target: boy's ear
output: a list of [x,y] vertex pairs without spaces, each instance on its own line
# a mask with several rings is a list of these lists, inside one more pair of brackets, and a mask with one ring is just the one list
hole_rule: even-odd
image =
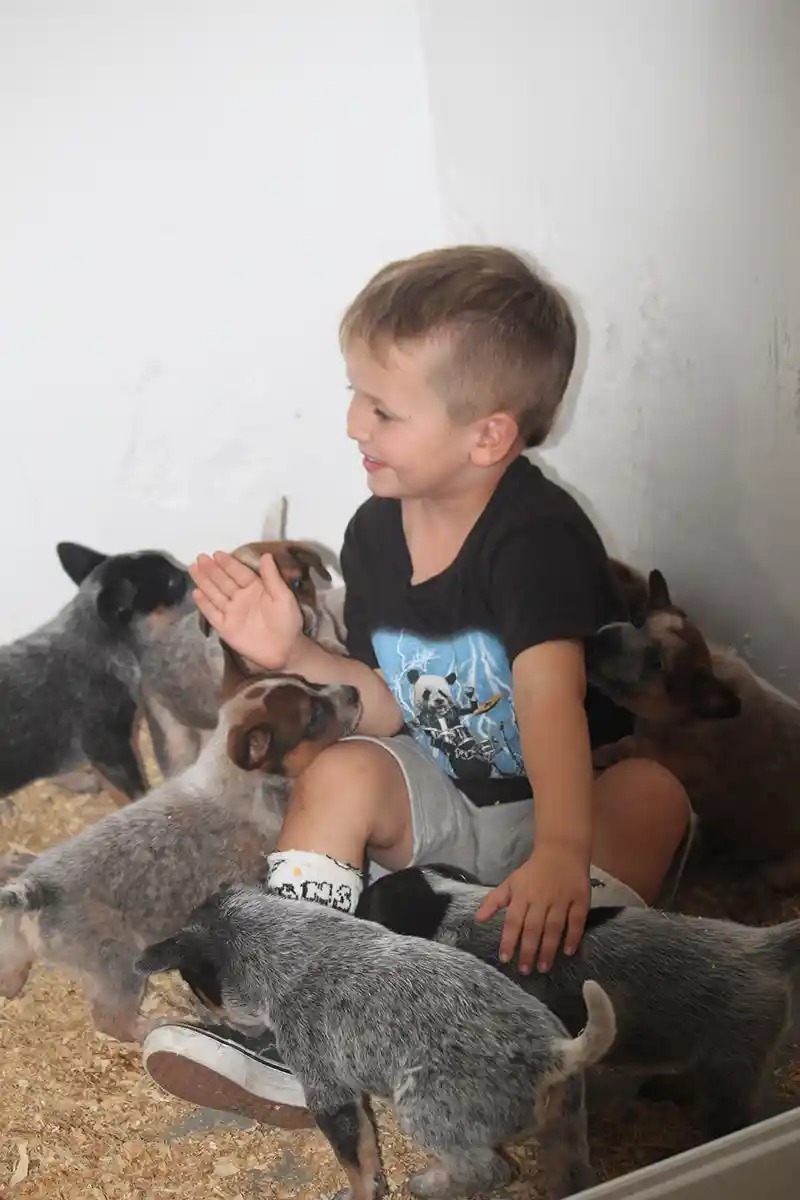
[[520,437],[519,426],[512,414],[500,411],[482,419],[479,424],[472,454],[473,463],[478,466],[492,466],[505,458]]
[[59,542],[56,547],[56,553],[63,568],[72,581],[79,586],[96,567],[105,562],[108,556],[80,544],[68,542]]

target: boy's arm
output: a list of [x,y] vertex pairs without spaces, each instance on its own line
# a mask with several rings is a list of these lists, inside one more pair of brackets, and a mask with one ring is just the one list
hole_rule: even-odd
[[362,734],[379,737],[392,736],[402,728],[403,718],[391,692],[384,680],[381,672],[357,660],[328,652],[305,636],[300,636],[287,664],[287,670],[300,675],[312,682],[349,684],[359,689],[363,710],[357,731]]
[[536,798],[536,843],[571,847],[588,864],[591,850],[591,805],[593,774],[588,724],[584,705],[586,686],[583,645],[573,641],[554,641],[531,647],[517,657],[513,666],[514,704],[517,716],[526,771]]
[[521,934],[520,969],[530,969],[538,953],[539,969],[548,969],[563,933],[565,951],[575,951],[583,930],[590,900],[589,867],[591,850],[593,778],[588,723],[585,708],[586,687],[583,638],[607,622],[622,618],[621,597],[600,541],[572,522],[548,517],[517,530],[499,546],[489,572],[498,627],[512,668],[514,700],[525,766],[535,796],[535,848],[531,858],[488,895],[477,916],[486,919],[503,907],[507,909],[500,955],[510,958]]
[[580,942],[589,906],[589,872],[592,837],[592,801],[593,775],[588,725],[584,706],[585,680],[583,646],[575,641],[553,641],[532,647],[520,653],[513,665],[514,698],[525,766],[535,797],[535,848],[529,862],[520,870],[528,875],[509,908],[501,949],[510,953],[520,934],[520,966],[528,970],[538,953],[541,969],[550,967],[563,934],[567,953],[574,952]]
[[592,829],[592,798],[593,778],[588,725],[584,707],[585,677],[582,644],[569,639],[538,644],[518,654],[513,665],[514,700],[526,771],[534,791],[535,821],[534,849],[529,859],[486,897],[477,915],[479,919],[488,919],[503,907],[507,910],[499,951],[501,961],[509,961],[519,940],[519,970],[528,974],[538,957],[539,970],[549,970],[563,936],[565,953],[574,953],[579,944],[589,907],[589,875]]

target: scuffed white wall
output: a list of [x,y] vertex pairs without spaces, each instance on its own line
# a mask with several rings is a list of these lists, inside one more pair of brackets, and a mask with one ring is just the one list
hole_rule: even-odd
[[570,292],[581,313],[588,359],[578,399],[570,404],[547,462],[589,502],[611,546],[644,566],[662,565],[680,598],[718,635],[748,649],[757,665],[794,691],[800,690],[800,243],[800,6],[790,0],[560,0],[471,0],[422,0],[423,34],[447,240],[501,241],[530,252]]
[[339,316],[354,293],[384,261],[442,240],[416,8],[412,0],[381,7],[366,0],[297,0],[286,6],[235,0],[5,0],[0,8],[0,344],[2,554],[5,566],[0,604],[0,641],[18,635],[50,615],[73,591],[53,552],[58,539],[85,541],[109,551],[164,545],[183,557],[257,536],[265,509],[281,494],[289,496],[289,532],[338,543],[349,514],[366,494],[359,459],[344,436],[347,398],[336,336]]
[[800,500],[800,101],[800,7],[791,0],[415,0],[379,6],[364,0],[303,0],[281,7],[238,0],[71,0],[7,0],[0,8],[0,369],[4,586],[0,601],[0,640],[14,636],[50,614],[71,592],[52,551],[58,538],[84,540],[110,550],[163,544],[183,556],[250,537],[278,494],[289,497],[289,532],[338,543],[348,515],[366,493],[356,457],[344,438],[345,394],[335,332],[341,309],[370,273],[390,257],[466,239],[507,242],[533,254],[573,296],[583,328],[582,369],[547,463],[588,502],[611,546],[642,565],[661,564],[679,596],[719,635],[749,650],[755,663],[794,691],[800,680],[800,558],[795,514]]

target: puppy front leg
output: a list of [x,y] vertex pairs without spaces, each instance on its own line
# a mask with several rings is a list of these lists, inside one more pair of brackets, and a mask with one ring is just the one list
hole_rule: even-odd
[[94,722],[82,735],[82,748],[87,760],[91,763],[107,783],[114,799],[120,804],[127,804],[130,800],[140,798],[147,790],[147,783],[133,747],[134,727],[139,715],[137,705],[129,695],[109,694],[102,708],[103,695],[97,697],[98,706],[94,715]]
[[381,1159],[376,1126],[368,1097],[357,1097],[339,1090],[310,1098],[307,1091],[307,1103],[319,1127],[329,1141],[350,1182],[350,1188],[339,1195],[350,1200],[379,1200],[389,1194]]
[[104,731],[86,740],[85,749],[87,756],[104,781],[108,790],[117,804],[123,805],[144,795],[147,790],[147,785],[133,749],[130,740],[122,736],[116,736],[113,731]]

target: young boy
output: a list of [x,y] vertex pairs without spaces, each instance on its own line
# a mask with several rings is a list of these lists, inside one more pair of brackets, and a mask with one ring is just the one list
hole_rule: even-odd
[[[567,954],[578,947],[590,902],[648,904],[655,901],[674,862],[681,869],[691,810],[681,784],[655,762],[627,760],[594,779],[582,638],[625,612],[601,539],[580,507],[524,457],[524,450],[542,444],[552,426],[574,365],[575,324],[565,299],[509,250],[478,246],[435,251],[387,266],[362,291],[343,318],[341,340],[351,391],[347,434],[358,446],[372,496],[356,513],[346,532],[342,556],[350,660],[333,656],[303,637],[298,606],[269,557],[263,560],[260,580],[225,553],[199,557],[192,569],[198,607],[228,643],[268,669],[295,672],[315,682],[348,682],[360,688],[364,712],[356,735],[324,751],[298,780],[276,853],[269,858],[268,887],[287,896],[314,898],[353,911],[362,888],[365,857],[375,875],[417,863],[445,861],[469,870],[494,887],[480,916],[506,909],[501,955],[508,959],[519,944],[521,970],[548,969],[562,937]],[[144,1043],[149,1074],[175,1095],[265,1121],[284,1120],[272,1104],[303,1105],[303,1091],[281,1062],[269,1037],[251,1043],[224,1028],[174,1025],[157,1028]]]

